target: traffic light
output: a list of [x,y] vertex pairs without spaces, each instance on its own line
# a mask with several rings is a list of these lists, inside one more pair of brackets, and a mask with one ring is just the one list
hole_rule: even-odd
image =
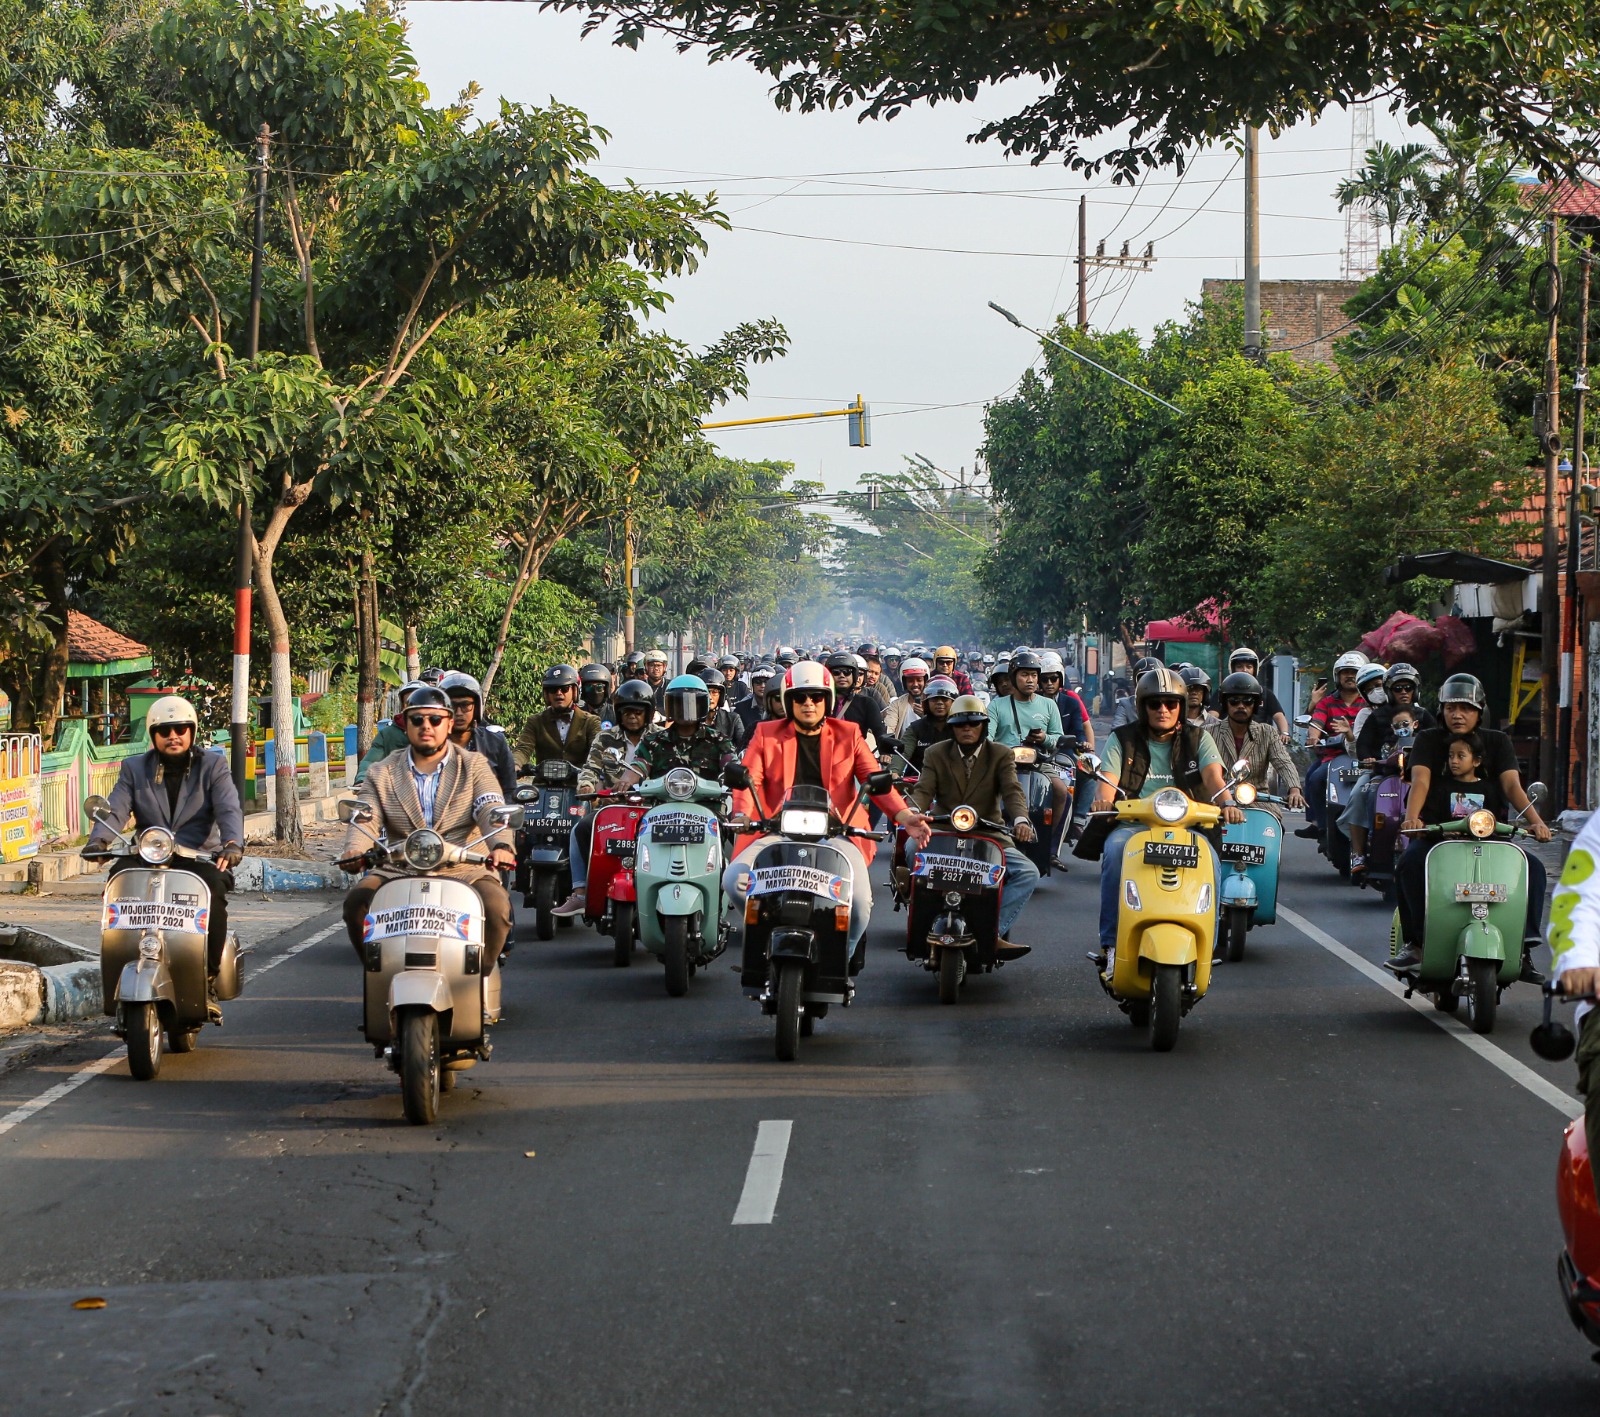
[[848,414],[849,447],[871,447],[870,408],[864,403],[862,396],[858,394],[855,406]]

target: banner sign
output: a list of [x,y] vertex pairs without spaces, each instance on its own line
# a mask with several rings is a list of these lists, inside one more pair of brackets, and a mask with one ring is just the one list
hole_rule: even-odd
[[851,898],[851,881],[825,870],[815,868],[786,865],[753,868],[748,894],[754,895],[788,891],[799,891],[827,897],[841,903],[848,903]]
[[1005,869],[1003,864],[994,864],[965,857],[940,853],[915,852],[911,874],[949,883],[959,880],[969,880],[975,883],[996,886],[1004,879]]
[[465,913],[435,905],[407,905],[386,908],[368,913],[364,918],[363,939],[369,941],[414,935],[459,939],[474,943],[482,941],[481,917],[473,913]]
[[103,926],[107,929],[136,931],[171,930],[203,935],[208,929],[209,910],[205,907],[173,901],[155,901],[122,898],[105,901]]

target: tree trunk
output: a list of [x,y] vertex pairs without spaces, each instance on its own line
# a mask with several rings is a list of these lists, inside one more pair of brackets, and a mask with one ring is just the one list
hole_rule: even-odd
[[53,642],[35,679],[35,696],[33,704],[33,721],[46,747],[51,744],[60,712],[69,661],[67,579],[65,562],[58,543],[54,543],[42,561],[40,579],[48,607],[45,620],[53,630]]
[[530,539],[511,589],[507,605],[501,618],[492,655],[481,681],[483,699],[487,703],[495,677],[502,662],[513,614],[528,585],[538,578],[544,557],[548,554],[550,543],[543,543]]
[[304,840],[298,804],[296,761],[289,627],[275,583],[271,553],[257,545],[256,564],[258,598],[269,630],[272,710],[276,764],[275,781],[276,804],[275,835],[280,842],[297,845]]
[[405,623],[404,628],[404,647],[406,667],[406,676],[408,681],[415,681],[420,678],[421,670],[420,652],[417,626],[413,623]]
[[361,573],[357,581],[356,600],[356,625],[358,672],[357,708],[358,753],[364,757],[371,745],[376,732],[377,696],[380,691],[379,654],[379,629],[377,619],[377,601],[372,552],[364,551],[361,558]]

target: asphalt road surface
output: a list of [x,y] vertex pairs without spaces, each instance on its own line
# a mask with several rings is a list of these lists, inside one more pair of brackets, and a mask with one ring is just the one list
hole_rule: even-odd
[[1564,1316],[1553,1273],[1559,1242],[1552,1181],[1572,1069],[1538,1063],[1525,1044],[1539,1001],[1528,985],[1509,992],[1487,1057],[1358,969],[1386,952],[1387,914],[1373,896],[1342,886],[1306,843],[1292,840],[1281,897],[1312,933],[1287,920],[1252,933],[1245,962],[1222,967],[1170,1055],[1155,1055],[1102,994],[1083,955],[1094,944],[1095,870],[1083,864],[1042,884],[1014,934],[1035,952],[938,1005],[934,979],[895,951],[905,926],[880,890],[856,1006],[831,1012],[793,1065],[774,1061],[771,1024],[742,996],[726,955],[673,1001],[654,962],[614,969],[608,943],[581,926],[541,945],[524,929],[508,969],[493,1060],[465,1076],[430,1129],[402,1122],[397,1083],[360,1039],[356,964],[325,896],[248,961],[260,973],[194,1055],[168,1058],[158,1082],[134,1083],[108,1034],[0,1076],[0,1409],[13,1414],[521,1413],[558,1414],[1180,1414],[1581,1414],[1600,1411],[1600,1371]]

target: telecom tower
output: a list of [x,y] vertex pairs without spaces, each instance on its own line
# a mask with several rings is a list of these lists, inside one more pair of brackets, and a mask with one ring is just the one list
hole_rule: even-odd
[[[1342,276],[1349,280],[1363,280],[1375,273],[1380,247],[1380,230],[1371,202],[1357,202],[1346,209],[1345,245],[1342,255]],[[1375,143],[1374,115],[1371,101],[1351,105],[1351,133],[1349,176],[1355,178],[1365,165],[1368,152]]]

